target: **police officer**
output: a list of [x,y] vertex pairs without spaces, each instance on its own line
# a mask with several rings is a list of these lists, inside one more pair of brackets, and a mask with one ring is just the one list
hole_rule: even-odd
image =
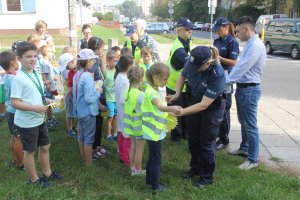
[[215,150],[216,138],[219,132],[220,125],[223,119],[223,115],[225,107],[225,101],[222,96],[226,79],[224,71],[222,67],[219,63],[219,55],[218,51],[215,47],[199,46],[191,51],[190,59],[184,67],[178,79],[175,95],[166,97],[167,101],[171,102],[179,98],[182,89],[186,79],[191,91],[191,97],[190,106],[182,110],[180,114],[182,116],[188,115],[188,127],[189,135],[188,139],[191,156],[190,166],[190,170],[182,174],[182,178],[188,178],[196,176],[201,176],[195,186],[203,188],[213,183],[213,175],[215,167]]
[[127,27],[125,36],[129,37],[130,40],[126,41],[124,45],[132,50],[132,55],[133,55],[135,59],[135,63],[138,64],[140,62],[141,58],[141,50],[142,46],[144,46],[147,44],[142,45],[137,42],[139,42],[139,38],[137,32],[137,30],[135,26],[132,25]]
[[[239,53],[239,45],[235,37],[234,28],[233,24],[229,22],[226,18],[220,16],[215,22],[213,30],[217,32],[219,37],[214,42],[214,46],[218,48],[220,56],[219,59],[222,66],[225,72],[225,74],[229,74],[233,66],[236,64]],[[224,149],[228,146],[229,142],[228,136],[230,131],[230,110],[232,103],[232,96],[229,92],[226,96],[226,103],[224,115],[222,123],[220,129],[219,138],[216,144],[216,150],[220,150]]]
[[[167,61],[171,73],[166,85],[166,89],[167,95],[171,95],[175,94],[176,90],[176,83],[179,76],[183,68],[186,61],[189,57],[190,52],[192,47],[191,37],[193,24],[186,18],[180,18],[177,22],[177,26],[176,31],[178,35],[173,44],[170,51],[169,57]],[[186,128],[186,117],[178,117],[178,124],[175,129],[171,131],[171,140],[179,144],[181,139],[186,139],[188,134]],[[181,96],[175,101],[171,103],[178,105],[182,107],[187,107],[188,103],[188,100],[186,92],[185,86],[182,91]]]

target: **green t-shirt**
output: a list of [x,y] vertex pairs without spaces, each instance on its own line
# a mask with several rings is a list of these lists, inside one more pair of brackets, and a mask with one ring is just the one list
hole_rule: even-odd
[[115,95],[115,84],[114,75],[116,70],[115,69],[111,70],[107,68],[106,73],[106,78],[104,82],[106,89],[106,101],[112,102],[116,102]]

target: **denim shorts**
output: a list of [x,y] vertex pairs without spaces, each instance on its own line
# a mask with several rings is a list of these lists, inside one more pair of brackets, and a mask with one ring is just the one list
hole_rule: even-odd
[[66,96],[65,101],[66,113],[66,117],[70,118],[74,118],[75,116],[74,117],[73,104],[72,97],[70,94]]
[[50,140],[47,125],[46,127],[45,123],[43,123],[40,125],[35,127],[29,128],[22,128],[15,125],[15,128],[16,134],[20,134],[23,145],[23,147],[24,151],[31,152],[35,151],[36,150],[38,146],[45,146],[49,144],[50,144]]
[[6,118],[8,123],[8,127],[10,132],[10,135],[13,136],[15,135],[14,121],[14,117],[15,113],[7,112],[6,113]]
[[93,143],[95,139],[96,121],[96,117],[91,115],[88,116],[83,118],[78,119],[79,132],[79,136],[78,141],[83,143],[86,145],[93,145]]
[[107,102],[108,112],[108,117],[111,118],[117,115],[116,102]]

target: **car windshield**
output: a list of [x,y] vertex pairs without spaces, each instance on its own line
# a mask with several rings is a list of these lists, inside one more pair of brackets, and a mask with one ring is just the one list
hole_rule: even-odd
[[298,22],[297,25],[297,29],[300,30],[300,22]]

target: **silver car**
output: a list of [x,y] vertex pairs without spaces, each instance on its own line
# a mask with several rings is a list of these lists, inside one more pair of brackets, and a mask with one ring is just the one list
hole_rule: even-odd
[[162,33],[166,34],[170,32],[170,27],[166,24],[168,23],[149,23],[148,25],[147,23],[146,29],[147,33]]

